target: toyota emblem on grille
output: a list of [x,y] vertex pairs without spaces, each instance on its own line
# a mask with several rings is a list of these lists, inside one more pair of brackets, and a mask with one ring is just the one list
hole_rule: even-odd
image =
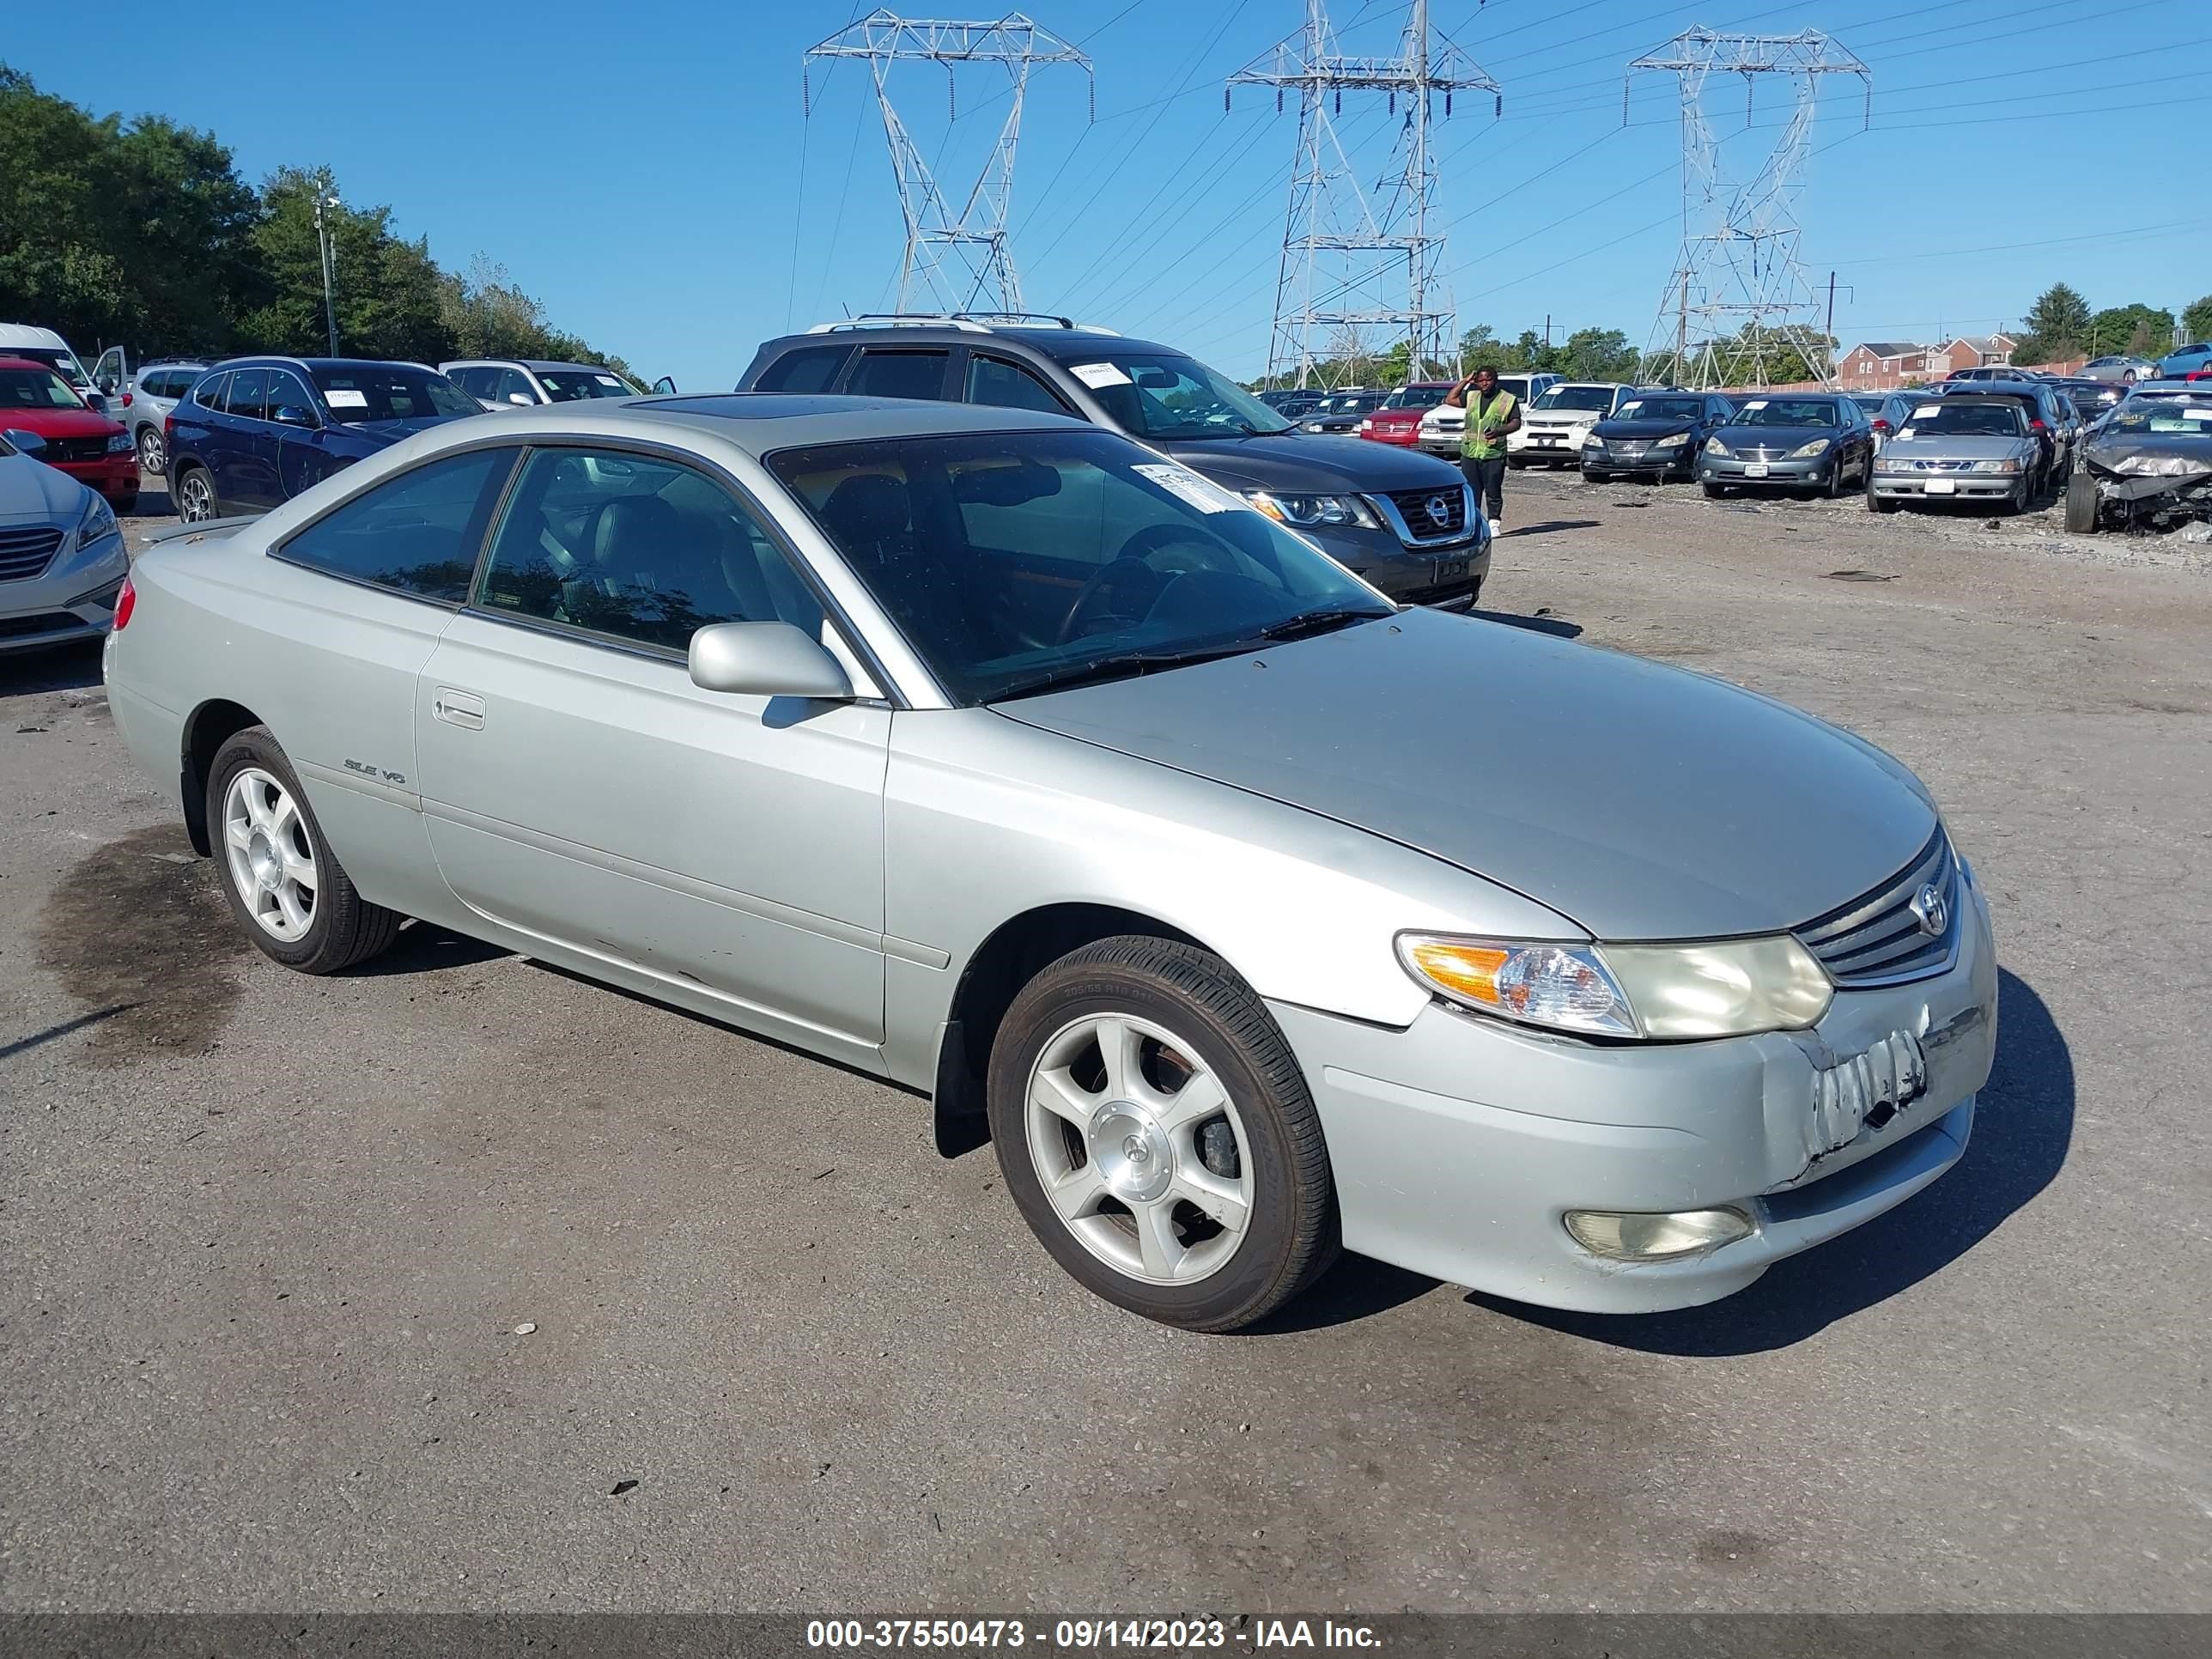
[[1946,930],[1948,918],[1947,900],[1938,885],[1931,883],[1922,886],[1911,902],[1909,908],[1923,933],[1932,938],[1942,936]]
[[1441,494],[1429,498],[1425,504],[1425,510],[1430,520],[1438,526],[1448,526],[1450,521],[1450,504],[1449,499]]

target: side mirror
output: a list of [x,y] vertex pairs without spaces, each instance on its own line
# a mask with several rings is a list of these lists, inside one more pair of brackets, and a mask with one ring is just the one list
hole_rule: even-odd
[[672,376],[663,376],[654,381],[652,389],[656,393],[676,393],[678,389]]
[[295,428],[312,428],[318,427],[319,422],[310,410],[301,405],[277,405],[271,412],[270,418],[276,423]]
[[693,683],[702,689],[718,692],[842,701],[851,700],[855,694],[844,668],[817,641],[789,623],[777,622],[714,623],[696,630],[689,646],[689,673]]
[[526,407],[533,406],[535,401],[528,393],[517,392],[507,394],[506,401],[508,404]]
[[46,448],[46,440],[37,433],[23,429],[9,428],[1,434],[16,449],[26,455],[39,457]]
[[106,396],[96,390],[90,390],[83,394],[85,403],[94,413],[106,414],[108,406]]

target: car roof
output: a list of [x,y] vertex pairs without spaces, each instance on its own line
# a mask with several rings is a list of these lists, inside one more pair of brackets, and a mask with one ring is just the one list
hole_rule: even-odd
[[0,354],[0,368],[33,370],[51,373],[54,372],[54,366],[44,362]]
[[1097,327],[990,324],[949,318],[927,320],[860,320],[823,325],[805,333],[783,336],[768,343],[777,353],[806,345],[822,346],[846,343],[878,343],[890,339],[908,346],[948,345],[989,341],[1028,347],[1058,362],[1093,360],[1104,353],[1191,356],[1184,349],[1117,334]]
[[40,326],[15,324],[0,324],[0,350],[10,346],[33,346],[44,349],[68,349],[65,341],[55,331]]
[[357,368],[413,368],[429,369],[429,365],[403,360],[362,359],[323,356],[301,357],[274,354],[249,354],[222,360],[210,367],[221,368],[276,366],[311,370]]
[[535,372],[551,370],[573,370],[593,374],[614,372],[604,365],[550,360],[477,358],[450,360],[438,366],[441,372],[450,368],[494,367],[519,367]]
[[644,437],[675,426],[726,441],[755,457],[783,448],[919,436],[1036,429],[1099,431],[1095,425],[1058,415],[990,405],[972,405],[916,399],[768,392],[667,395],[553,404],[503,413],[497,417],[498,431],[524,434],[542,428]]

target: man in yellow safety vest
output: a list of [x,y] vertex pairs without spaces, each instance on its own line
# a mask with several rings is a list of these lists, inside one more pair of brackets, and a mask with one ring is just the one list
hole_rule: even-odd
[[1462,471],[1494,529],[1502,526],[1503,483],[1507,466],[1507,436],[1522,426],[1520,406],[1512,394],[1499,388],[1495,370],[1486,364],[1453,390],[1445,402],[1467,410],[1462,441]]

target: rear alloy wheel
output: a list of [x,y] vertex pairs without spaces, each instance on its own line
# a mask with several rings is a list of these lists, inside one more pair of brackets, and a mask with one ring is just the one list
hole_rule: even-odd
[[1064,1269],[1102,1298],[1164,1323],[1210,1333],[1236,1329],[1261,1318],[1304,1288],[1334,1257],[1338,1237],[1334,1193],[1320,1123],[1302,1072],[1266,1007],[1223,961],[1190,945],[1130,935],[1086,945],[1045,968],[1019,993],[996,1034],[990,1062],[988,1108],[1001,1170],[1022,1217]]
[[362,898],[331,852],[286,756],[265,726],[251,726],[232,736],[218,751],[208,778],[207,817],[212,842],[224,866],[226,896],[254,943],[272,959],[302,972],[320,975],[347,969],[388,947],[404,918]]
[[2094,534],[2099,527],[2100,503],[2096,478],[2086,470],[2077,471],[2070,481],[2064,499],[2064,526],[2070,534]]
[[221,508],[210,477],[204,468],[193,466],[184,469],[178,476],[175,485],[175,506],[179,520],[188,523],[205,522],[221,517]]
[[151,427],[140,428],[137,439],[138,464],[143,473],[160,475],[166,471],[167,458],[163,439],[160,431]]

